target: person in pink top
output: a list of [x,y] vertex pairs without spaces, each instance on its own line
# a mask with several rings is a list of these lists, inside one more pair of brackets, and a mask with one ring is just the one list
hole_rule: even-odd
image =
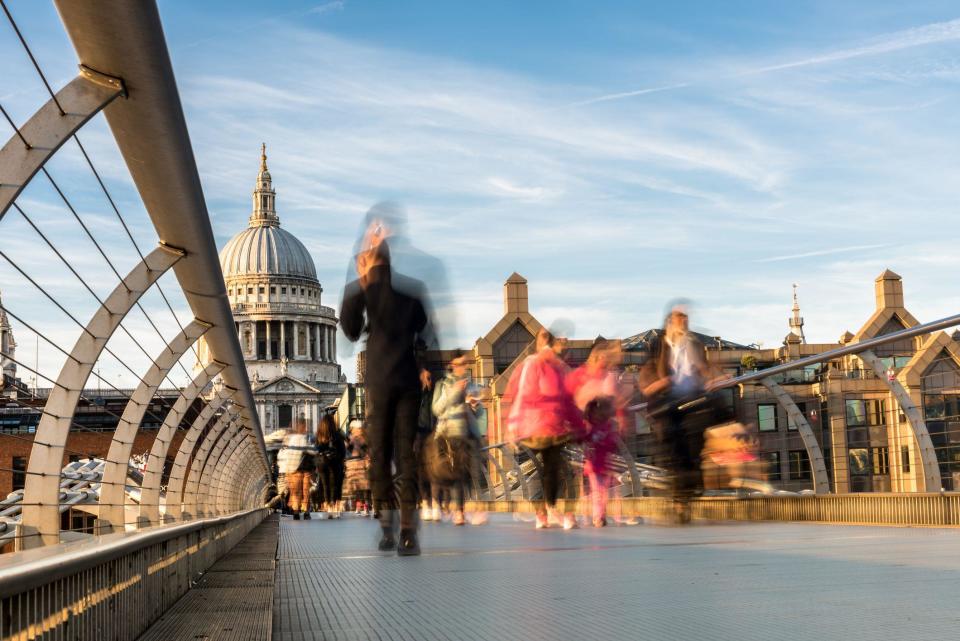
[[594,344],[587,362],[569,374],[566,385],[577,406],[584,414],[587,430],[584,440],[584,471],[589,483],[594,527],[603,527],[607,524],[606,519],[607,496],[613,475],[611,460],[619,445],[619,434],[615,418],[618,408],[622,406],[629,391],[620,384],[617,368],[622,359],[619,342],[598,339]]
[[542,484],[545,506],[538,511],[536,525],[538,529],[561,523],[566,530],[576,526],[574,515],[569,513],[561,517],[556,507],[564,466],[563,447],[569,441],[579,439],[583,433],[582,415],[574,403],[565,383],[569,369],[560,357],[566,341],[555,338],[547,329],[541,329],[536,338],[536,353],[526,358],[510,380],[505,398],[510,404],[507,422],[511,439],[539,453],[542,471]]

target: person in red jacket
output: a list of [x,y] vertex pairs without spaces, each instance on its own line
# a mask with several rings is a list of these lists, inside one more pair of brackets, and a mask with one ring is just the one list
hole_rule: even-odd
[[569,369],[560,357],[566,341],[556,338],[547,329],[541,329],[536,338],[536,352],[524,360],[511,379],[506,396],[510,406],[507,422],[511,439],[538,453],[541,460],[544,506],[538,511],[536,525],[538,529],[561,523],[566,530],[577,526],[574,515],[569,513],[561,517],[556,508],[564,466],[563,449],[565,444],[578,438],[584,433],[582,416],[566,386],[565,382]]

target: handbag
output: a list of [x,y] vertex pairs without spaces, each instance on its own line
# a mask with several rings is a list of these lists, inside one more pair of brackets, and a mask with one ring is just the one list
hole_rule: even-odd
[[432,482],[444,485],[453,483],[464,478],[469,469],[464,463],[464,459],[469,457],[463,455],[465,448],[455,448],[451,440],[441,436],[431,435],[426,441],[424,445],[425,469]]

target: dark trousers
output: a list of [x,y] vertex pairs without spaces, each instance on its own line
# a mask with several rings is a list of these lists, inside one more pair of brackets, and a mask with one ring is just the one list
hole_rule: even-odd
[[327,462],[318,468],[318,477],[320,489],[320,493],[319,500],[330,506],[341,500],[342,495],[343,475],[343,466],[342,461],[334,461]]
[[[415,528],[418,497],[417,465],[414,449],[420,400],[420,389],[397,389],[368,387],[366,392],[367,412],[367,432],[370,460],[370,475],[373,500],[379,510],[396,510],[399,495],[400,521],[401,528]],[[394,492],[392,465],[395,465],[398,479],[398,492]]]
[[541,459],[543,496],[548,507],[555,507],[557,500],[564,471],[565,461],[563,453],[563,445],[557,445],[539,450]]
[[685,499],[702,489],[701,453],[704,443],[704,412],[695,412],[672,409],[664,418],[662,427],[661,446],[667,467],[672,470],[675,476],[675,495],[679,498]]

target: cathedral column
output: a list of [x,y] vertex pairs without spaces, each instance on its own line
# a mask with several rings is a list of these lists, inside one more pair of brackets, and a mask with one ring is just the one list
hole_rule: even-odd
[[306,334],[307,344],[306,348],[307,360],[313,361],[313,344],[312,323],[306,322]]
[[329,327],[330,344],[331,348],[330,362],[334,362],[336,359],[336,332],[335,328]]
[[319,345],[318,353],[318,357],[320,361],[326,361],[326,343],[325,336],[323,332],[324,326],[318,323],[316,327]]
[[289,357],[289,356],[286,352],[285,331],[286,321],[284,320],[279,321],[280,327],[280,333],[279,356],[280,358]]
[[265,323],[266,331],[266,341],[265,339],[266,347],[265,353],[266,355],[266,360],[272,360],[271,337],[271,325],[272,321],[266,319]]
[[299,357],[299,328],[300,324],[298,321],[294,320],[292,324],[293,340],[293,360],[297,360]]
[[253,359],[256,360],[258,357],[258,346],[257,325],[257,321],[250,321],[251,335],[252,344],[251,349],[251,354]]

